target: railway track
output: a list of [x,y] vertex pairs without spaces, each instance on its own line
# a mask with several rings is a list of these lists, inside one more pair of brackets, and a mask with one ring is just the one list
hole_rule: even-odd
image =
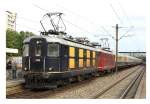
[[[84,80],[80,82],[76,83],[74,83],[64,86],[60,87],[56,89],[50,90],[31,90],[22,88],[22,90],[20,92],[16,93],[13,94],[13,93],[6,96],[8,98],[13,98],[11,99],[20,98],[30,99],[35,98],[37,99],[42,98],[49,98],[53,97],[52,98],[56,95],[59,95],[60,93],[63,94],[63,93],[65,94],[69,89],[71,90],[75,90],[76,88],[80,89],[84,87],[85,86],[89,85],[90,82],[91,84],[92,80],[93,82],[95,78],[91,78],[93,79]],[[136,66],[137,70],[140,66]],[[131,72],[133,73],[136,71],[134,70]],[[109,73],[108,76],[111,76]]]
[[143,76],[145,72],[145,70],[141,70],[131,82],[125,90],[120,97],[120,99],[128,99],[135,98],[135,97],[137,90],[138,87]]
[[18,83],[11,81],[13,82],[8,83],[6,86],[6,96],[9,95],[17,93],[22,92],[24,88],[23,89],[24,84],[24,80],[19,80],[19,82],[16,82]]
[[146,99],[146,73],[144,73],[143,78],[141,80],[139,85],[135,96],[133,97],[136,99]]
[[85,80],[78,82],[80,83],[74,83],[68,84],[64,86],[61,86],[55,89],[49,90],[36,90],[24,89],[23,87],[22,91],[21,91],[17,93],[10,94],[5,97],[9,98],[23,98],[27,99],[38,98],[36,99],[43,98],[49,98],[46,96],[58,93],[62,93],[66,91],[66,89],[70,89],[77,86],[86,84],[95,79],[93,78],[90,79]]
[[[143,67],[139,69],[139,68],[138,66],[136,71],[133,71],[128,74],[122,78],[113,83],[100,92],[99,92],[95,95],[91,97],[92,99],[107,98],[118,98],[122,99],[129,98],[134,98],[134,96],[138,87],[138,83],[139,84],[142,77],[144,73],[144,67]],[[121,85],[121,82],[123,86],[123,83],[125,83],[125,80],[130,77],[131,77],[130,80],[131,80],[130,84],[128,84],[126,88],[123,87],[124,88],[121,88],[126,90],[120,90],[118,89],[122,87]],[[119,94],[120,92],[122,94]],[[118,91],[123,91],[121,92]]]

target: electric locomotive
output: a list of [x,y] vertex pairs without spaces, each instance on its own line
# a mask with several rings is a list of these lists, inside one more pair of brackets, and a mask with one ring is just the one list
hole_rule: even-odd
[[[24,41],[23,63],[23,67],[26,72],[25,77],[26,83],[26,87],[28,88],[33,87],[31,88],[44,87],[50,87],[55,86],[56,88],[56,82],[58,82],[61,80],[67,80],[70,78],[76,77],[97,73],[98,71],[97,64],[98,66],[98,49],[85,45],[73,42],[72,41],[59,38],[55,37],[45,36],[32,36],[34,37],[30,37],[25,40]],[[40,81],[42,85],[38,85]]]

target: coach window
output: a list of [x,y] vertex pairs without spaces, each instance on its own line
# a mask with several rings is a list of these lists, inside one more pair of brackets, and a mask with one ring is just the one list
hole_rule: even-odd
[[23,56],[29,56],[29,45],[28,44],[24,44],[23,49]]
[[59,45],[57,44],[48,44],[48,56],[53,57],[58,57],[59,55]]

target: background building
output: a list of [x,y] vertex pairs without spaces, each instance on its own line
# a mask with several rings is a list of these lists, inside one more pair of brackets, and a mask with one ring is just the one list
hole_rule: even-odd
[[9,12],[11,11],[6,11],[6,29],[13,30],[15,31],[16,21],[16,19],[17,13]]

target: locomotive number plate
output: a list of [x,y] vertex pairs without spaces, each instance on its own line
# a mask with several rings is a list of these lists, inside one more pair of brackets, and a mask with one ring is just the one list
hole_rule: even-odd
[[39,60],[41,59],[36,59],[37,62],[41,61]]

